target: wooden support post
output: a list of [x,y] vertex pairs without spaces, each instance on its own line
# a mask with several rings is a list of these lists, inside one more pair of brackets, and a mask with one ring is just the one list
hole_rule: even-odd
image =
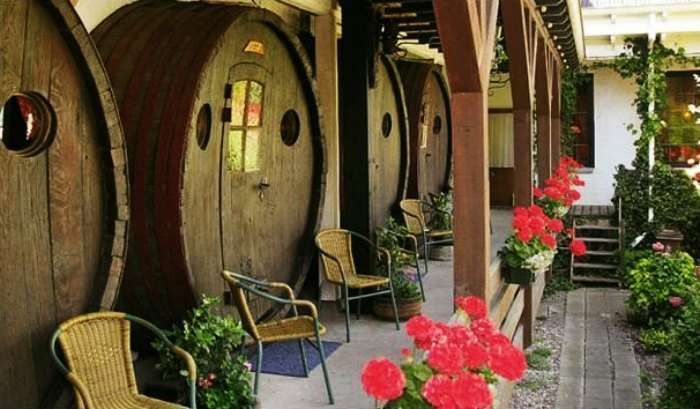
[[[338,95],[338,57],[337,22],[335,11],[338,5],[332,0],[330,12],[316,17],[314,23],[315,45],[316,79],[319,98],[323,109],[322,124],[326,141],[327,155],[327,167],[325,200],[321,224],[321,228],[336,228],[340,226],[340,151],[339,128]],[[328,296],[323,298],[333,298],[333,288],[329,287],[325,292]],[[323,282],[321,267],[319,262],[319,283]]]
[[486,298],[487,278],[490,256],[490,236],[489,223],[490,217],[488,171],[488,100],[487,91],[496,30],[498,0],[488,1],[474,1],[434,0],[433,4],[442,45],[451,93],[453,132],[454,178],[454,296],[470,294]]
[[[552,89],[554,70],[554,59],[550,51],[547,47],[542,46],[537,48],[537,57],[535,73],[535,82],[537,125],[537,163],[538,185],[543,187],[546,181],[551,175],[553,167],[551,155],[552,118],[551,114],[552,102]],[[545,40],[540,36],[538,41],[543,44]]]
[[489,221],[490,217],[488,171],[488,153],[487,130],[488,96],[486,92],[452,93],[454,176],[454,286],[454,296],[470,294],[485,298],[487,273],[490,261],[490,238]]

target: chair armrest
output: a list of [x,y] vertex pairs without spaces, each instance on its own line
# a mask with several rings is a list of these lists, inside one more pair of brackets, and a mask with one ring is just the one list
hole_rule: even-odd
[[188,379],[187,381],[189,389],[189,397],[190,405],[191,409],[196,409],[196,389],[197,385],[196,381],[197,375],[197,370],[195,361],[189,353],[183,349],[175,345],[170,348],[174,354],[179,356],[185,363],[187,368],[188,374]]
[[253,285],[264,287],[284,290],[284,291],[291,301],[295,299],[294,291],[290,286],[285,283],[279,282],[271,282],[259,280],[241,274],[230,272],[235,278],[241,280],[245,282],[255,284]]
[[311,301],[305,300],[294,300],[293,302],[293,306],[296,307],[296,306],[303,307],[307,308],[310,312],[312,317],[317,320],[318,318],[318,313],[317,308]]

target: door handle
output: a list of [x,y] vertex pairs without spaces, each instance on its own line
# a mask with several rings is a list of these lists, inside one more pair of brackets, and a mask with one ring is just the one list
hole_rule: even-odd
[[260,181],[257,186],[259,199],[263,201],[265,191],[271,186],[267,177],[263,177]]

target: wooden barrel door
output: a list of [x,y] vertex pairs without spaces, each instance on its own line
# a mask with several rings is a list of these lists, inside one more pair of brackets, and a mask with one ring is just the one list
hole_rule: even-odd
[[61,322],[79,314],[112,307],[119,287],[125,251],[128,195],[123,137],[110,86],[89,36],[68,0],[0,1],[0,176],[0,408],[50,408],[63,383],[50,358],[48,347],[50,335]]
[[370,178],[371,212],[372,225],[376,227],[383,225],[388,217],[395,213],[399,202],[405,197],[409,159],[408,154],[408,127],[405,102],[400,78],[395,65],[387,56],[381,56],[376,71],[376,81],[375,88],[371,89],[369,99],[370,114],[369,174]]
[[449,106],[445,103],[447,95],[438,72],[431,72],[427,79],[422,100],[419,118],[419,151],[417,155],[420,198],[426,199],[431,194],[435,194],[446,191],[451,168],[450,151],[451,144],[450,135],[450,125]]
[[[269,280],[300,284],[298,275],[304,264],[305,247],[311,243],[316,220],[317,202],[312,182],[320,163],[314,148],[313,131],[309,126],[311,116],[302,78],[288,47],[274,31],[253,25],[241,28],[254,35],[241,36],[239,47],[233,47],[242,54],[235,61],[246,61],[230,68],[224,94],[226,99],[221,154],[221,227],[223,264],[224,268]],[[267,305],[259,304],[254,307],[258,316],[265,312]]]
[[402,79],[409,119],[411,161],[408,186],[408,196],[428,200],[430,195],[448,191],[452,166],[451,143],[451,120],[448,89],[440,67],[431,62],[411,60],[398,60],[397,65]]

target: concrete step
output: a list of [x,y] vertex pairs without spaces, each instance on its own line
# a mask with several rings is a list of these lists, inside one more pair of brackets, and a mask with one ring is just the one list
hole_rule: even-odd
[[597,269],[612,270],[616,270],[618,267],[618,265],[601,263],[592,263],[578,262],[574,262],[573,265],[574,268],[580,268]]
[[612,226],[596,225],[574,225],[575,229],[580,230],[593,230],[612,231],[620,231],[619,227]]
[[588,250],[585,255],[586,256],[617,256],[618,252],[613,251],[593,250]]
[[583,276],[573,275],[571,278],[573,282],[586,283],[591,283],[617,285],[619,286],[620,284],[619,280],[612,278],[607,277],[589,276]]
[[606,243],[613,243],[617,244],[619,243],[619,239],[615,238],[600,238],[586,237],[582,237],[576,236],[576,238],[585,242]]

